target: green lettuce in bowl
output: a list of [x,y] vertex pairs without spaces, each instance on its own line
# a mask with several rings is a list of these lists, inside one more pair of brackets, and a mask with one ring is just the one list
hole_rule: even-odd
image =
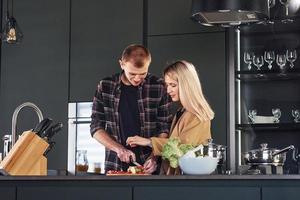
[[189,144],[181,144],[181,142],[179,138],[170,138],[167,143],[163,146],[162,153],[162,157],[164,160],[168,160],[170,162],[170,166],[173,168],[177,168],[179,166],[178,162],[179,158],[189,151],[195,148],[193,145]]

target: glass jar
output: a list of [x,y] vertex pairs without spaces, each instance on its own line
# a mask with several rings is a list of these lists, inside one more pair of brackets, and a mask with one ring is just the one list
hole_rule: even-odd
[[87,150],[77,150],[76,163],[76,171],[79,172],[87,172],[88,170],[88,165],[87,154]]
[[100,174],[101,172],[101,162],[97,162],[93,163],[94,165],[94,173],[96,174]]

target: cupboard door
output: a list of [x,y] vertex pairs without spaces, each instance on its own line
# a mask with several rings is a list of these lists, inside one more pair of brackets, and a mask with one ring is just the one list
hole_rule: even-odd
[[256,187],[237,187],[233,188],[225,187],[185,187],[179,186],[178,188],[174,187],[138,187],[134,188],[134,200],[170,200],[197,199],[218,200],[222,199],[223,200],[236,200],[240,199],[245,200],[260,200],[260,188]]
[[91,101],[95,92],[98,81],[103,78],[112,74],[120,71],[120,67],[118,61],[124,48],[131,43],[142,43],[143,33],[143,1],[137,0],[126,1],[120,0],[103,1],[95,0],[88,0],[84,1],[72,1],[71,12],[71,36],[70,73],[70,101]]
[[57,187],[58,186],[53,187],[49,186],[48,187],[18,187],[18,200],[41,200],[39,199],[48,200],[60,199],[63,200],[96,200],[94,199],[101,200],[130,200],[132,199],[131,188],[129,187],[97,187],[91,186],[69,187],[65,186]]
[[16,199],[16,195],[15,194],[16,190],[15,187],[5,187],[1,186],[0,191],[1,199],[6,200],[14,200]]
[[263,187],[262,190],[262,200],[281,200],[285,199],[292,200],[299,200],[300,198],[300,187]]

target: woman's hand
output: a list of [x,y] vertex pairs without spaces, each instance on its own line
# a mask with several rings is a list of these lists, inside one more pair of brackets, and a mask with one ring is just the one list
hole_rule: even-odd
[[151,146],[151,141],[150,139],[138,136],[134,136],[132,137],[128,137],[126,141],[126,144],[132,146],[130,147],[134,147],[138,145],[141,146]]
[[145,173],[150,174],[151,174],[156,170],[157,166],[157,160],[155,156],[151,155],[149,159],[144,163],[144,169]]

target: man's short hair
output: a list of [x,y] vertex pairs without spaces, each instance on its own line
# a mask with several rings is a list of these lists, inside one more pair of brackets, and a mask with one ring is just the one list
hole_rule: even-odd
[[121,60],[128,61],[130,59],[131,53],[137,49],[143,49],[143,50],[146,54],[147,58],[146,56],[147,61],[151,62],[151,55],[149,50],[144,46],[140,44],[132,44],[128,46],[124,49],[124,50],[122,54]]

